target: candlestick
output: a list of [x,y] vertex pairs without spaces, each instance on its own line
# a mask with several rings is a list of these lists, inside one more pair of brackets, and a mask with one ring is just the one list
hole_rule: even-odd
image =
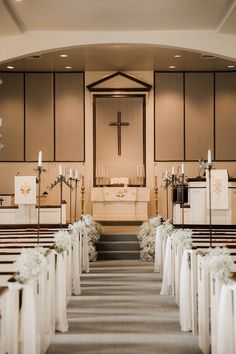
[[75,174],[75,178],[77,181],[78,177],[78,171],[76,169]]
[[38,167],[42,167],[42,152],[40,149],[38,156]]
[[211,151],[212,150],[208,149],[208,164],[211,164],[212,162],[211,155]]
[[184,163],[182,161],[181,170],[182,176],[184,173]]
[[165,175],[165,179],[168,179],[168,172],[166,170]]
[[69,172],[69,178],[72,178],[72,169],[70,169]]
[[154,176],[157,176],[158,170],[157,165],[155,163],[154,170]]
[[59,165],[59,176],[62,176],[62,167],[63,166]]
[[136,176],[138,180],[139,177],[139,168],[137,164],[136,169]]
[[176,174],[175,173],[175,169],[173,165],[172,167],[172,175]]

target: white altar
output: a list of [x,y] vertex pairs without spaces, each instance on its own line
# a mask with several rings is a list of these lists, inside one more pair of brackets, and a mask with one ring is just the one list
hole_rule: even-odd
[[[188,207],[184,209],[184,224],[209,224],[209,213],[207,195],[206,181],[193,181],[188,183]],[[228,209],[212,209],[212,224],[219,224],[223,225],[232,224],[236,224],[236,182],[228,182]],[[173,209],[173,224],[182,224],[182,209],[179,204],[174,204]]]
[[115,220],[131,220],[129,221],[135,220],[142,221],[148,219],[148,203],[150,199],[150,191],[148,188],[136,187],[100,187],[96,188],[93,188],[91,192],[91,200],[93,204],[93,217],[97,220]]

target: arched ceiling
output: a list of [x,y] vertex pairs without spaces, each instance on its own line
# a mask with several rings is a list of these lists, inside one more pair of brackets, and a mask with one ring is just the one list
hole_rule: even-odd
[[[176,65],[175,70],[224,70],[227,66],[236,62],[236,1],[228,0],[92,0],[0,0],[0,11],[1,15],[0,28],[0,70],[5,70],[8,62],[19,70],[64,70],[65,65],[70,66],[75,70],[169,70],[169,65]],[[201,53],[212,53],[217,57],[209,60],[202,59]],[[60,55],[65,51],[65,47],[69,57],[62,63]],[[35,60],[25,58],[35,53],[41,54],[40,58]],[[182,57],[177,59],[173,56],[179,53]]]

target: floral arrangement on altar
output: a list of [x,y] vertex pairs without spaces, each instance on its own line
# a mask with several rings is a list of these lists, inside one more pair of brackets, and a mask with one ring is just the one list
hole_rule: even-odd
[[228,284],[230,279],[232,275],[231,269],[234,264],[230,255],[230,249],[217,247],[213,249],[210,248],[208,253],[203,259],[203,264],[206,269],[213,272],[219,280],[223,281],[226,284]]
[[68,233],[70,232],[63,230],[59,231],[54,234],[54,246],[55,250],[59,253],[61,253],[69,249],[74,242],[74,236]]
[[173,231],[173,243],[181,246],[186,249],[191,249],[192,247],[192,230],[190,229],[178,229]]
[[140,251],[140,256],[141,260],[148,262],[150,262],[154,261],[155,255],[155,239],[156,231],[157,227],[161,225],[161,218],[162,217],[159,216],[152,218],[145,222],[141,225],[139,235],[138,233],[137,237],[140,243],[141,253]]
[[82,216],[81,220],[78,221],[69,226],[70,231],[73,233],[79,233],[86,234],[88,239],[89,259],[91,261],[96,261],[97,259],[97,253],[95,244],[97,243],[100,238],[101,229],[101,225],[95,221],[94,220],[92,216],[88,214]]
[[34,279],[38,280],[44,269],[47,269],[48,265],[48,263],[47,258],[46,258],[44,249],[42,248],[36,247],[38,248],[30,249],[23,249],[20,256],[19,257],[16,262],[16,273],[17,271],[16,279],[17,281],[22,282],[29,280]]

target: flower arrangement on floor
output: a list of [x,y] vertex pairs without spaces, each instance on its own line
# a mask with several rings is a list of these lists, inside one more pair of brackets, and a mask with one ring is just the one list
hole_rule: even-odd
[[55,250],[59,253],[63,253],[64,251],[69,250],[70,246],[73,244],[74,240],[74,235],[71,235],[68,231],[64,230],[60,230],[54,234],[54,246]]
[[89,259],[91,261],[96,261],[97,259],[97,253],[95,244],[97,243],[100,238],[101,229],[101,225],[95,221],[94,220],[92,216],[88,214],[82,216],[81,220],[78,221],[69,226],[69,228],[72,232],[79,233],[86,233],[88,239]]
[[217,247],[213,249],[210,248],[208,253],[203,259],[203,265],[208,271],[212,271],[216,276],[219,280],[223,281],[226,284],[228,284],[233,274],[232,274],[231,270],[234,264],[230,255],[230,249]]
[[148,262],[150,262],[154,261],[155,255],[155,239],[156,231],[157,227],[161,225],[161,218],[162,217],[159,216],[152,218],[145,222],[141,225],[139,233],[137,237],[140,243],[141,253],[140,251],[140,256],[141,260]]
[[192,247],[192,230],[190,229],[178,229],[173,231],[173,244],[177,244],[181,246],[186,249],[191,249]]
[[28,249],[23,249],[20,256],[19,257],[16,262],[16,273],[17,271],[16,279],[17,281],[22,282],[34,279],[38,280],[44,269],[47,269],[48,265],[48,263],[47,258],[46,258],[44,249],[42,248],[36,247],[38,248]]

